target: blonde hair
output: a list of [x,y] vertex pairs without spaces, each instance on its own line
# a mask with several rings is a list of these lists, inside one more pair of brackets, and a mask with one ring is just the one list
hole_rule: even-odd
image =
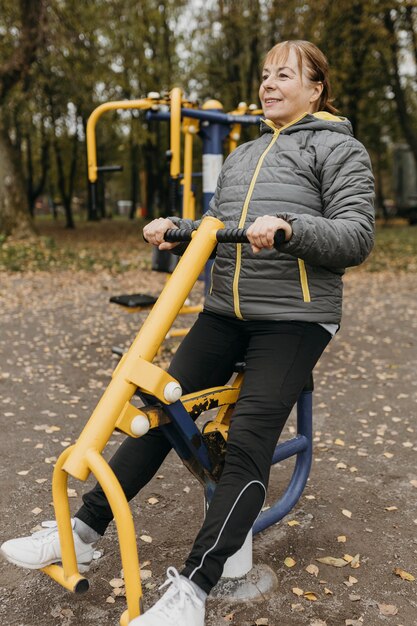
[[322,82],[323,88],[321,95],[316,104],[316,111],[322,110],[327,111],[333,114],[337,114],[338,110],[332,104],[333,100],[331,96],[331,88],[329,76],[329,65],[326,57],[316,45],[308,41],[302,40],[289,40],[277,44],[268,51],[264,59],[262,67],[268,63],[277,64],[286,61],[292,49],[295,52],[298,60],[298,66],[301,76],[304,68],[308,79],[312,82]]

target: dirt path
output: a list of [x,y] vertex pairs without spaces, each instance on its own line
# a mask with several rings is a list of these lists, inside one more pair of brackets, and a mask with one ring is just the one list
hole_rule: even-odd
[[[415,274],[374,274],[357,272],[347,275],[344,324],[316,370],[314,460],[310,480],[300,503],[286,519],[255,538],[254,562],[268,564],[277,574],[280,588],[261,603],[234,605],[209,600],[207,626],[267,624],[271,626],[417,625],[417,581],[409,582],[392,573],[395,567],[417,576],[417,426],[415,421],[417,392],[417,300],[415,294]],[[149,290],[149,274],[128,273],[115,277],[105,272],[93,274],[48,273],[2,274],[0,298],[0,397],[2,436],[0,440],[2,488],[0,498],[1,523],[0,540],[27,533],[43,519],[52,518],[50,480],[54,460],[67,445],[75,439],[105,387],[116,362],[111,353],[111,345],[128,345],[139,325],[139,315],[127,315],[108,304],[109,294]],[[91,588],[88,594],[74,597],[40,573],[21,570],[0,561],[0,623],[9,626],[115,626],[125,607],[123,598],[107,603],[112,590],[108,582],[121,574],[115,531],[113,527],[100,545],[105,554],[89,573]],[[152,544],[139,540],[140,557],[152,574],[145,582],[145,602],[153,602],[167,565],[180,567],[200,523],[203,509],[201,489],[172,454],[152,483],[132,506],[138,534],[152,536]],[[273,469],[268,501],[274,502],[284,487],[291,463]],[[340,557],[359,554],[359,568],[328,566],[315,559],[328,556]],[[73,481],[73,511],[78,505],[85,486]],[[163,278],[153,275],[151,288],[158,293]],[[107,450],[110,455],[122,438],[114,436]],[[293,592],[294,588],[313,593],[310,600]],[[305,570],[310,564],[319,567],[317,577]],[[297,562],[290,569],[283,563],[287,556]],[[150,505],[150,496],[159,501]]]

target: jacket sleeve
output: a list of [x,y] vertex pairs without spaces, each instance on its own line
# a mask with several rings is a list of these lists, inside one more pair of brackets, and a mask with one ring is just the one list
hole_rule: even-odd
[[293,232],[292,239],[281,247],[282,251],[300,258],[310,265],[319,265],[331,268],[344,268],[362,263],[371,251],[374,241],[374,181],[369,156],[361,143],[352,138],[335,147],[324,162],[321,171],[322,217],[306,214],[286,213],[276,214],[292,224]]

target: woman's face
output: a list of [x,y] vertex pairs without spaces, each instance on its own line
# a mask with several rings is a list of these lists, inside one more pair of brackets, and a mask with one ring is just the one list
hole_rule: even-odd
[[274,64],[267,62],[263,69],[259,95],[265,117],[273,122],[278,127],[285,125],[307,112],[313,112],[322,90],[322,84],[318,82],[310,82],[304,71],[300,74],[296,52],[291,49],[285,62]]

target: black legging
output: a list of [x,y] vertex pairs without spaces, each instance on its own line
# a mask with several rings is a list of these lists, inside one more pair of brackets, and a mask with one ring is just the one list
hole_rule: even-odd
[[[182,573],[191,579],[208,593],[221,576],[225,561],[241,547],[264,503],[273,452],[284,425],[315,365],[331,338],[330,334],[317,323],[292,321],[244,321],[206,312],[200,314],[196,322],[177,350],[169,369],[170,374],[179,381],[184,393],[225,384],[231,378],[235,363],[244,359],[246,366],[243,384],[230,425],[224,469],[204,521]],[[141,438],[127,438],[109,462],[129,501],[152,478],[171,449],[171,445],[159,429],[154,429]],[[101,486],[97,485],[82,497],[84,504],[76,515],[100,534],[104,533],[113,516]]]

